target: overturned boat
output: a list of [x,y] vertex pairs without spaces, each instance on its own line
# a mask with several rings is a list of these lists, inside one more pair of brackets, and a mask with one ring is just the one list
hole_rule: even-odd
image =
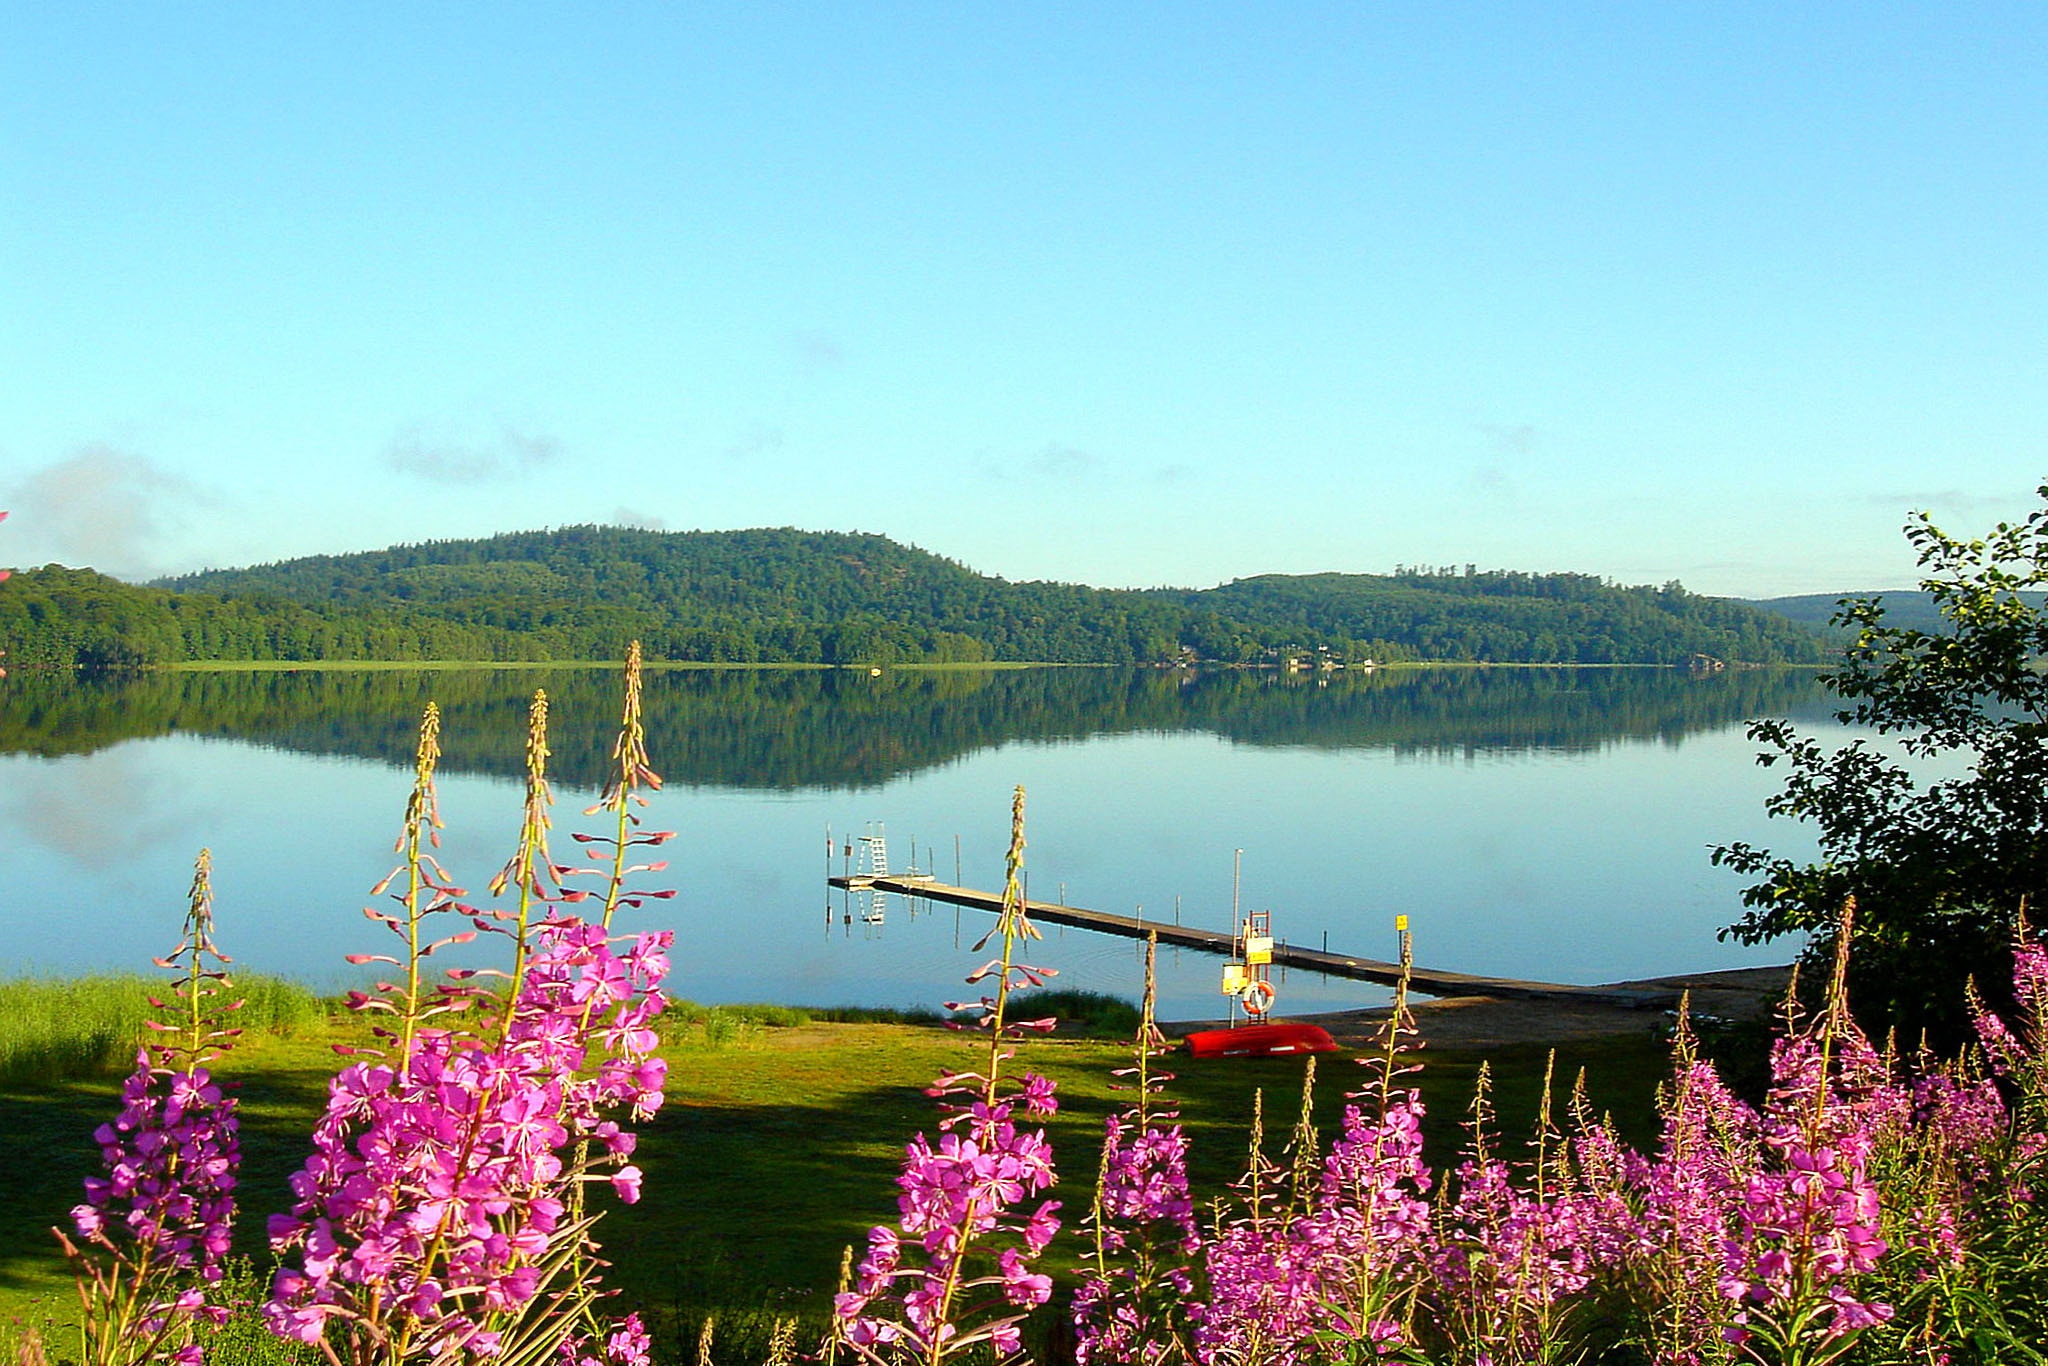
[[1320,1026],[1303,1023],[1268,1023],[1193,1032],[1184,1037],[1184,1045],[1193,1057],[1265,1057],[1337,1051],[1338,1046],[1332,1036]]

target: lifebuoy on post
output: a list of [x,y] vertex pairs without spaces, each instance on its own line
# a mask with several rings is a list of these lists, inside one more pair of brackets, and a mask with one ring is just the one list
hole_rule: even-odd
[[1248,1016],[1262,1016],[1270,1010],[1276,994],[1270,982],[1263,980],[1252,980],[1245,985],[1240,995],[1240,1003]]

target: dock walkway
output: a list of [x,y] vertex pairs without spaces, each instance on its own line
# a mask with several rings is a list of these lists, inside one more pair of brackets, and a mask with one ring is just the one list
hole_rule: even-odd
[[[1619,986],[1587,986],[1498,978],[1415,967],[1408,972],[1411,991],[1433,997],[1483,996],[1501,999],[1554,1000],[1648,1009],[1676,1007],[1679,992]],[[1237,943],[1232,934],[1028,899],[1025,912],[1033,920],[1140,939],[1156,933],[1159,942],[1229,956]],[[857,875],[828,877],[830,887],[897,894],[994,912],[1001,910],[1001,894],[940,883],[926,875]],[[1395,963],[1281,944],[1274,946],[1272,962],[1289,968],[1391,986],[1400,981],[1401,967]]]

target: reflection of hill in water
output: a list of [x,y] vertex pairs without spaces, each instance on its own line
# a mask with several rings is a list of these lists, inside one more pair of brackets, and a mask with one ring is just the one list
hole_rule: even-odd
[[[1809,672],[1759,670],[1697,676],[1666,669],[1424,669],[1309,677],[1251,673],[1036,667],[1018,670],[923,671],[715,670],[659,671],[648,676],[647,730],[656,765],[673,783],[778,789],[869,785],[999,744],[1142,732],[1208,732],[1248,745],[1390,749],[1423,754],[1595,749],[1617,741],[1668,740],[1762,716],[1824,717],[1826,697]],[[357,756],[409,767],[417,716],[430,699],[443,708],[446,768],[511,776],[520,772],[525,705],[537,686],[550,693],[555,773],[567,783],[594,785],[609,752],[618,702],[618,678],[597,670],[161,673],[94,681],[20,674],[0,684],[0,753],[83,754],[125,739],[180,733],[236,740],[300,752]]]

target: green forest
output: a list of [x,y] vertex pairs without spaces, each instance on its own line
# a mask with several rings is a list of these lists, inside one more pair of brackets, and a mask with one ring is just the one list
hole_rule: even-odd
[[129,584],[89,570],[50,566],[20,572],[0,595],[0,643],[9,665],[116,669],[190,661],[473,660],[477,662],[613,659],[636,637],[653,660],[735,663],[1050,662],[1073,663],[1398,661],[1679,664],[1698,657],[1760,663],[1818,663],[1839,649],[1812,628],[1740,603],[1689,593],[1679,585],[1624,587],[1587,574],[1402,568],[1391,574],[1266,575],[1207,589],[1103,589],[1057,582],[1009,582],[880,536],[781,529],[679,533],[587,526],[411,545]]

